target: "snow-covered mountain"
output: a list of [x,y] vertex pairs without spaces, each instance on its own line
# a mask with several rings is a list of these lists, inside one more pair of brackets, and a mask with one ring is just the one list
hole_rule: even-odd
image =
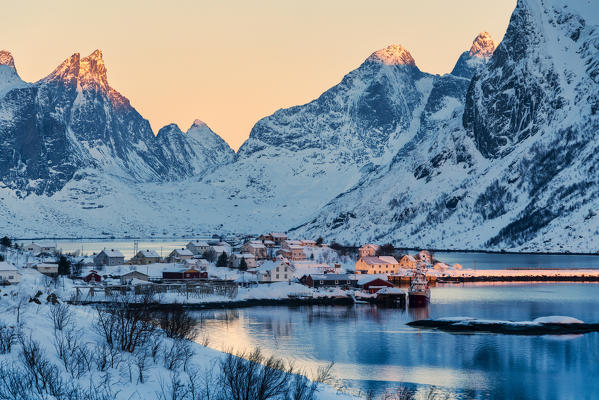
[[328,237],[353,243],[369,240],[392,241],[399,245],[446,248],[499,248],[541,250],[596,251],[599,232],[599,188],[596,171],[599,155],[596,136],[599,131],[599,8],[589,0],[519,0],[503,40],[487,64],[479,68],[469,85],[464,106],[444,99],[446,105],[437,112],[447,117],[438,130],[429,130],[401,149],[388,167],[379,170],[328,204],[313,220],[297,229],[298,234],[324,234]]
[[477,71],[480,68],[486,64],[493,54],[498,45],[498,43],[492,38],[488,32],[481,32],[474,40],[470,50],[463,53],[459,58],[451,73],[453,75],[471,79]]
[[[4,150],[0,156],[0,168],[3,185],[16,191],[20,198],[32,193],[51,195],[62,189],[69,181],[85,179],[87,175],[82,170],[90,168],[136,182],[177,180],[212,168],[215,162],[231,161],[231,149],[207,135],[205,140],[194,135],[170,136],[157,140],[148,122],[133,108],[128,100],[108,84],[106,68],[100,51],[96,50],[90,56],[81,58],[77,52],[68,58],[49,75],[34,84],[25,84],[18,77],[11,54],[3,51],[0,61],[0,144]],[[226,154],[209,157],[211,162],[202,168],[202,159],[196,153],[203,151],[204,143],[206,152],[222,152]],[[180,157],[190,149],[194,149],[192,158]]]
[[164,127],[158,131],[155,145],[160,147],[165,154],[165,162],[173,167],[178,169],[181,177],[200,175],[233,161],[235,153],[226,142],[209,128],[207,124],[197,118],[185,134],[184,134],[176,124],[171,124]]

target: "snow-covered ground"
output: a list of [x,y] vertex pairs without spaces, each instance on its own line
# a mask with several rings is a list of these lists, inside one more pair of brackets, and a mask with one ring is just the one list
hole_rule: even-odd
[[[140,399],[161,398],[163,391],[170,391],[174,376],[183,384],[195,380],[203,381],[217,372],[219,364],[227,354],[208,348],[201,344],[202,336],[200,331],[197,337],[197,342],[185,342],[193,354],[183,369],[183,357],[174,368],[167,369],[166,352],[174,346],[176,341],[160,334],[161,346],[156,356],[147,354],[143,371],[143,381],[140,381],[139,368],[139,353],[120,352],[115,366],[105,366],[101,372],[96,366],[103,337],[97,329],[98,310],[89,306],[68,306],[73,314],[68,326],[61,331],[56,330],[50,317],[51,311],[56,306],[48,302],[48,296],[54,293],[61,304],[70,298],[73,285],[68,279],[53,280],[32,269],[18,266],[22,278],[19,284],[0,287],[0,327],[14,327],[26,343],[37,343],[44,358],[57,368],[59,378],[73,386],[78,386],[83,389],[95,388],[97,397],[109,389],[109,396],[96,398],[125,399]],[[88,355],[87,362],[92,366],[81,372],[73,372],[58,355],[58,342],[63,339],[70,334],[77,346],[76,351],[82,350]],[[286,284],[267,286],[262,286],[257,290],[240,291],[240,298],[263,298],[283,296],[291,290],[301,290],[301,288]],[[17,340],[8,354],[0,354],[0,365],[13,368],[21,364],[22,348],[21,340]],[[320,384],[316,399],[349,399],[354,397],[337,392],[332,386]],[[16,262],[16,252],[9,250],[6,254],[9,261]],[[252,349],[230,349],[236,352]],[[40,303],[29,301],[36,298]],[[215,380],[207,383],[215,385]]]

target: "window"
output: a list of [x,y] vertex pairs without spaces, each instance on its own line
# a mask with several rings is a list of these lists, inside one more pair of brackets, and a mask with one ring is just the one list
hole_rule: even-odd
[[8,278],[9,279],[14,279],[14,276],[13,275],[9,275]]
[[279,279],[279,274],[276,274],[276,279]]
[[335,284],[339,284],[339,281],[337,280],[335,280]]
[[284,277],[286,280],[288,278],[287,274],[285,274]]

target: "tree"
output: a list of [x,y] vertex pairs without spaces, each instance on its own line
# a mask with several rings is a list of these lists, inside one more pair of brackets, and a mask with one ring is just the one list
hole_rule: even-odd
[[61,255],[59,259],[58,266],[58,274],[61,275],[70,275],[71,271],[71,261],[67,259],[67,257],[63,255]]
[[393,256],[395,249],[393,245],[389,243],[381,245],[377,251],[377,255],[382,256]]
[[319,237],[316,241],[316,245],[319,246],[321,246],[323,243],[324,239],[321,237]]
[[245,258],[242,258],[239,264],[239,270],[244,271],[246,271],[248,268],[247,264],[245,260]]
[[214,262],[216,259],[216,253],[214,249],[210,248],[210,249],[204,252],[203,257],[210,262]]
[[228,263],[228,258],[226,253],[224,252],[222,252],[218,258],[216,265],[218,267],[227,267]]
[[0,240],[0,244],[3,248],[10,247],[11,247],[12,243],[10,238],[6,236],[5,236],[1,239]]

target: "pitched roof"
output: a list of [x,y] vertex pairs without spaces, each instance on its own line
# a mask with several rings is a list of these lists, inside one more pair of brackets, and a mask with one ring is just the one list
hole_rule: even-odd
[[261,242],[255,241],[251,241],[245,244],[253,248],[265,248],[265,245]]
[[155,250],[141,250],[137,253],[139,254],[141,253],[144,257],[149,258],[161,258]]
[[371,265],[391,265],[398,264],[397,260],[393,257],[389,256],[366,256],[361,258],[366,264]]
[[190,250],[186,249],[176,249],[171,252],[172,255],[174,253],[179,256],[193,256],[193,254]]
[[315,274],[313,275],[309,275],[311,276],[313,280],[356,280],[354,275],[350,274]]
[[8,262],[4,261],[0,262],[0,271],[18,271],[16,267],[12,264]]
[[105,253],[108,257],[112,258],[119,257],[124,257],[122,253],[118,250],[112,249],[104,249],[99,253]]
[[197,240],[193,240],[189,242],[188,245],[192,245],[198,247],[208,247],[208,243],[205,241]]

